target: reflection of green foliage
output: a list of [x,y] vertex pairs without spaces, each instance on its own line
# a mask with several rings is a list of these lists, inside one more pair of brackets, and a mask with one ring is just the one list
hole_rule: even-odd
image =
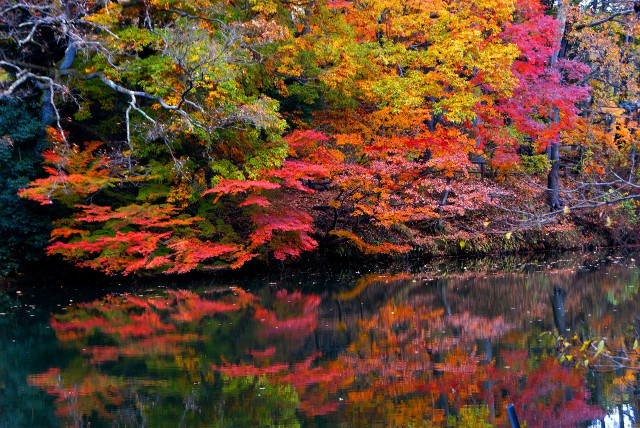
[[635,299],[638,293],[638,286],[640,283],[640,272],[634,270],[628,271],[629,277],[625,277],[623,282],[617,287],[610,288],[607,292],[607,299],[612,305],[616,306],[623,302]]
[[222,394],[225,399],[225,405],[218,421],[212,426],[219,427],[235,426],[242,427],[269,427],[276,426],[297,427],[301,426],[296,416],[296,411],[299,403],[297,394],[290,384],[270,383],[265,377],[246,376],[248,377],[237,377],[226,381],[222,389]]
[[[172,318],[177,308],[162,306],[143,309],[144,305],[107,305],[111,298],[88,305],[69,307],[54,319],[75,324],[90,323],[94,316],[110,320],[113,326],[134,315],[157,312],[164,323],[172,323],[176,330],[155,333],[153,345],[142,345],[148,336],[122,336],[115,330],[99,336],[97,327],[82,338],[67,336],[64,349],[78,356],[59,368],[66,387],[87,384],[100,373],[103,385],[117,385],[118,401],[105,407],[109,416],[84,414],[93,426],[298,426],[306,421],[309,425],[350,426],[385,421],[388,426],[432,426],[423,409],[432,408],[446,413],[448,427],[478,427],[490,417],[485,397],[494,397],[494,423],[504,423],[504,404],[517,397],[524,386],[527,390],[526,400],[536,401],[540,394],[540,414],[555,415],[557,401],[546,407],[544,387],[560,391],[546,380],[543,362],[557,357],[556,337],[542,333],[553,328],[549,297],[556,285],[566,288],[566,310],[584,330],[596,328],[602,317],[586,315],[600,313],[613,315],[607,330],[619,329],[619,317],[636,313],[635,294],[624,287],[638,284],[639,270],[594,254],[568,258],[566,254],[547,259],[537,255],[526,258],[510,257],[465,261],[431,266],[431,272],[443,272],[437,283],[423,283],[424,273],[399,275],[396,279],[373,281],[354,298],[339,300],[340,324],[335,306],[322,306],[319,313],[327,323],[314,342],[312,335],[303,340],[260,335],[264,328],[254,309],[261,307],[277,315],[278,319],[298,316],[300,308],[275,298],[273,287],[264,287],[264,277],[242,278],[242,286],[260,288],[261,298],[237,310],[194,317],[192,321]],[[448,304],[454,317],[461,317],[460,327],[448,324],[434,333],[434,346],[475,329],[474,339],[465,345],[472,358],[468,361],[472,374],[465,378],[454,364],[432,378],[434,386],[449,382],[457,392],[466,385],[477,385],[467,398],[438,401],[439,391],[431,403],[420,388],[403,395],[392,390],[404,380],[389,383],[390,389],[372,385],[373,397],[357,401],[348,395],[351,391],[360,392],[380,379],[380,371],[372,370],[367,355],[374,346],[380,346],[378,329],[357,351],[348,351],[363,320],[371,320],[385,302],[418,309],[423,306],[440,310]],[[309,274],[280,279],[281,288],[340,291],[341,285],[362,278],[361,266],[357,274],[354,270],[321,275]],[[344,360],[360,371],[353,383],[339,384],[339,378],[321,381],[325,363],[338,373]],[[210,284],[189,284],[207,288],[198,293],[204,300],[234,302],[232,294]],[[484,321],[500,315],[515,329],[507,336],[485,338],[496,331]],[[99,363],[90,361],[90,346],[112,346],[123,352]],[[287,376],[303,358],[319,350],[323,355],[296,376]],[[389,334],[394,338],[413,329],[400,322],[389,326]],[[83,411],[90,410],[106,394],[102,388],[89,397]],[[444,367],[451,348],[438,348],[433,362]],[[415,378],[422,382],[434,373],[420,364]],[[606,298],[610,289],[620,302],[614,315]],[[131,297],[155,302],[169,294],[159,290],[146,300],[137,294]],[[176,334],[180,340],[166,350],[161,339]],[[415,409],[416,414],[399,423],[404,407]],[[393,357],[383,369],[396,368],[403,361]],[[565,367],[551,366],[561,375],[574,366],[575,360]],[[606,378],[600,391],[609,392],[613,377]],[[285,364],[275,375],[263,370],[279,364]],[[465,267],[482,275],[455,274]],[[503,268],[515,274],[485,275]],[[554,396],[568,402],[568,392]],[[326,413],[309,413],[325,405]],[[426,353],[420,353],[415,358],[431,357]],[[573,333],[563,338],[573,342]],[[69,416],[61,425],[73,422]],[[598,268],[581,269],[584,264]],[[310,379],[309,386],[300,386]]]
[[[39,387],[51,390],[62,397],[56,405],[62,416],[62,424],[73,424],[77,416],[93,426],[201,426],[280,426],[295,427],[300,425],[296,413],[300,405],[295,389],[287,383],[271,383],[265,378],[252,376],[230,379],[216,374],[211,367],[216,362],[241,360],[249,349],[264,349],[256,333],[259,326],[253,316],[252,306],[241,307],[242,303],[231,293],[221,296],[221,301],[238,304],[238,309],[218,311],[206,306],[214,302],[185,291],[183,296],[174,300],[169,293],[145,299],[138,295],[115,296],[86,305],[73,307],[54,317],[54,327],[64,349],[76,355],[58,370],[39,379]],[[151,315],[158,316],[151,330],[138,317]],[[164,298],[167,304],[158,308],[147,304]],[[76,397],[70,391],[83,390],[83,395]],[[91,358],[98,358],[100,367],[96,367],[96,360],[89,364]]]
[[[203,343],[204,350],[210,362],[221,363],[221,357],[229,358],[230,356],[241,355],[244,350],[244,346],[254,340],[256,332],[254,323],[246,311],[240,311],[225,313],[223,319],[217,318],[205,320],[201,327],[200,333],[208,337],[214,338],[217,340],[210,340]],[[244,326],[239,330],[238,326]]]
[[54,416],[53,399],[37,388],[29,385],[26,378],[31,373],[43,370],[44,366],[50,359],[50,351],[55,348],[55,338],[53,333],[39,317],[32,317],[21,308],[16,308],[16,303],[0,294],[0,312],[6,315],[0,315],[0,371],[0,428],[54,427],[59,425]]
[[490,413],[488,407],[481,405],[476,406],[465,406],[461,408],[457,417],[450,416],[447,425],[458,428],[489,428],[494,425],[489,422],[490,418]]

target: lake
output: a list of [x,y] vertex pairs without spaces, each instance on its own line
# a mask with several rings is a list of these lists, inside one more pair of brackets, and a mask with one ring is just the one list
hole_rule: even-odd
[[640,269],[634,254],[565,254],[557,256],[507,257],[397,266],[391,268],[325,269],[272,276],[230,277],[181,283],[156,281],[110,289],[93,289],[87,283],[75,294],[64,288],[26,288],[17,293],[0,293],[0,427],[100,427],[417,426],[446,426],[461,427],[510,426],[505,407],[514,403],[520,422],[529,427],[558,426],[633,426],[640,404],[637,374],[620,371],[597,373],[559,359],[557,335],[628,336],[639,314]]

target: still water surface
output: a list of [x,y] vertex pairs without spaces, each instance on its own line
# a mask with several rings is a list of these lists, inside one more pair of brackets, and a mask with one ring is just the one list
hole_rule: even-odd
[[554,260],[501,259],[460,262],[458,266],[444,265],[387,271],[306,272],[282,277],[146,286],[71,301],[61,295],[49,298],[46,303],[28,293],[0,295],[0,427],[82,427],[433,426],[479,427],[508,425],[505,406],[514,403],[521,421],[529,427],[633,425],[640,398],[634,377],[620,373],[594,373],[558,363],[554,336],[542,332],[574,330],[588,335],[626,335],[639,313],[640,270],[633,256],[573,255]]

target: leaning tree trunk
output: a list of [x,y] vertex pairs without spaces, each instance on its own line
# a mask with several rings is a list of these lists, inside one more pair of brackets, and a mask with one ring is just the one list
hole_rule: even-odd
[[[57,119],[57,115],[53,100],[53,89],[50,84],[43,88],[42,119],[42,123],[43,127],[51,126]],[[77,54],[77,48],[71,41],[66,50],[64,56],[57,68],[60,71],[66,70],[72,67]]]

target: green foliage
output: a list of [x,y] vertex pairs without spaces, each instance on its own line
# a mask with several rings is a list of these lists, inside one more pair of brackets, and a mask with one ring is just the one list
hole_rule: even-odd
[[541,154],[539,155],[528,156],[524,155],[520,156],[520,160],[522,167],[526,173],[531,174],[540,174],[547,173],[551,167],[551,164],[546,154]]
[[633,199],[629,199],[622,201],[621,205],[624,212],[629,222],[633,225],[637,225],[640,220],[640,211],[638,207],[638,201]]
[[41,160],[40,151],[43,144],[38,140],[41,127],[35,104],[26,102],[14,101],[0,104],[0,277],[16,271],[25,262],[32,262],[40,259],[43,254],[42,250],[49,240],[50,219],[36,203],[18,197],[17,192],[42,173],[39,164]]

